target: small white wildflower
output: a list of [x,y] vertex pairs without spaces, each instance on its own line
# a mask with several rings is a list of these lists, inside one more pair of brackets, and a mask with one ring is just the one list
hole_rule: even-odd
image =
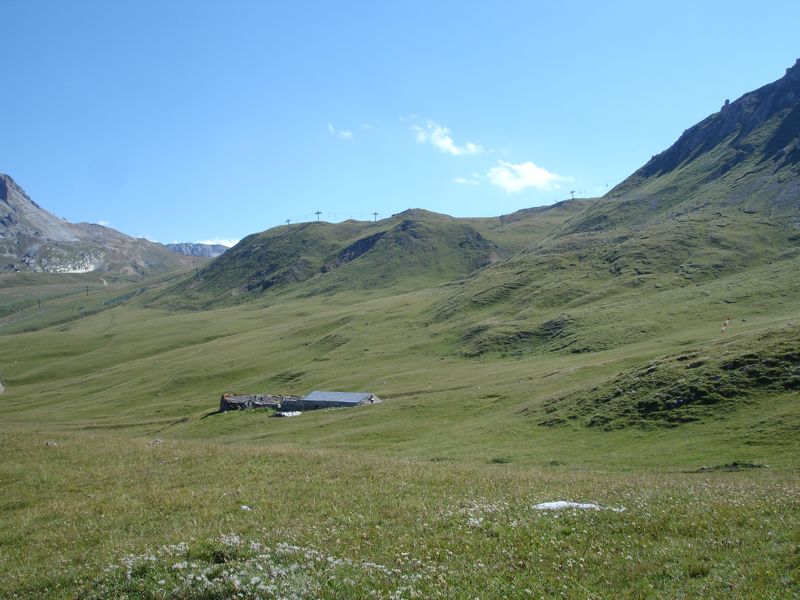
[[224,534],[220,536],[220,541],[224,544],[228,546],[240,546],[242,543],[242,539],[237,535],[232,533],[230,534]]

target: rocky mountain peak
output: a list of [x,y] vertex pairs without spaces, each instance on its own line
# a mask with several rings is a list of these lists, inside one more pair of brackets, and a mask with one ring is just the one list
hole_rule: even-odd
[[172,253],[162,246],[145,240],[135,240],[111,228],[86,223],[74,224],[55,216],[34,202],[9,175],[0,174],[0,271],[42,271],[56,273],[79,273],[96,271],[138,274],[185,268],[191,261]]
[[12,202],[16,199],[24,203],[28,203],[37,209],[42,210],[40,206],[33,200],[27,194],[16,182],[12,177],[6,174],[0,173],[0,200],[10,206]]
[[786,77],[793,78],[800,78],[800,58],[798,58],[793,66],[786,69]]
[[0,236],[7,237],[27,236],[60,242],[73,242],[78,240],[69,223],[60,219],[43,209],[29,197],[21,187],[8,175],[0,174],[0,222]]
[[[724,143],[739,155],[738,162],[754,152],[765,152],[768,159],[780,155],[795,163],[800,157],[800,153],[792,151],[792,145],[800,140],[800,60],[799,58],[783,77],[754,91],[745,94],[733,102],[726,99],[720,110],[685,131],[671,147],[655,156],[631,176],[608,193],[608,197],[618,197],[638,186],[646,179],[665,175],[701,157]],[[771,123],[776,125],[766,144],[754,143],[750,135]]]

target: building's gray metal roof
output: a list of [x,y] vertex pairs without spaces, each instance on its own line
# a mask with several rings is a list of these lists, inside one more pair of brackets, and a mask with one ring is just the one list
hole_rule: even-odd
[[358,404],[368,401],[374,394],[362,392],[344,392],[322,391],[313,391],[303,399],[308,401],[329,402],[337,402]]

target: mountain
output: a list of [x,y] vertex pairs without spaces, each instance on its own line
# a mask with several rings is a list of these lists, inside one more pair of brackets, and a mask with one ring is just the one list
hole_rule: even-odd
[[384,220],[373,222],[348,220],[341,223],[312,222],[278,227],[248,236],[203,269],[174,287],[167,294],[179,294],[183,301],[195,301],[203,305],[251,299],[301,285],[307,294],[328,293],[345,289],[380,290],[418,289],[441,284],[466,276],[486,266],[509,257],[532,242],[546,237],[587,205],[585,200],[569,200],[553,206],[528,209],[499,218],[460,219],[420,209],[409,209]]
[[[789,283],[777,280],[768,285],[754,273],[773,267],[784,273],[796,272],[800,246],[800,60],[779,80],[724,105],[722,109],[686,131],[671,147],[654,157],[630,177],[561,225],[555,233],[532,243],[516,255],[479,272],[437,303],[431,318],[454,326],[462,354],[469,356],[539,350],[581,352],[604,350],[670,333],[671,320],[645,317],[647,304],[662,305],[668,315],[675,294],[685,294],[685,301],[701,302],[702,297],[715,297],[708,290],[694,300],[680,289],[713,286],[727,278],[742,276],[743,285],[715,303],[735,303],[736,296],[786,294]],[[720,322],[727,309],[719,307]]]
[[[172,290],[205,305],[253,298],[289,288],[302,288],[304,294],[328,293],[340,289],[420,288],[466,278],[465,284],[438,308],[437,319],[479,307],[495,306],[495,315],[521,300],[547,307],[597,298],[596,282],[608,288],[608,295],[658,279],[661,287],[706,281],[767,262],[796,247],[800,215],[800,59],[781,79],[747,94],[685,131],[675,144],[652,159],[600,199],[565,202],[491,219],[459,219],[414,208],[379,222],[309,223],[273,229],[247,237],[223,256]],[[563,277],[567,270],[582,277]],[[486,332],[499,327],[496,318]]]
[[185,242],[187,243],[175,243],[165,244],[165,247],[173,252],[189,256],[211,258],[215,258],[221,255],[228,250],[228,246],[217,244],[209,244]]
[[0,271],[27,271],[61,273],[105,272],[142,275],[181,269],[191,266],[191,260],[171,252],[159,244],[142,239],[134,239],[113,229],[95,224],[83,223],[74,224],[56,217],[34,202],[9,175],[0,174]]
[[604,198],[565,228],[568,233],[602,230],[620,226],[641,226],[689,212],[724,209],[748,212],[800,226],[800,58],[782,78],[745,95],[733,102],[726,100],[720,110],[684,132],[671,147],[650,159],[646,164],[606,194]]

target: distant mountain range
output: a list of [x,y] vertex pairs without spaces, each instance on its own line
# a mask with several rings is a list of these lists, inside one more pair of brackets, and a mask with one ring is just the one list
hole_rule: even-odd
[[215,258],[223,254],[228,248],[228,246],[217,244],[209,244],[185,242],[187,243],[176,243],[164,244],[168,249],[174,252],[188,256],[212,258]]
[[145,275],[191,267],[192,261],[187,257],[173,253],[160,244],[143,239],[136,239],[104,226],[86,223],[74,224],[56,217],[31,200],[21,187],[8,175],[0,174],[0,271],[26,271],[60,273],[104,272]]

